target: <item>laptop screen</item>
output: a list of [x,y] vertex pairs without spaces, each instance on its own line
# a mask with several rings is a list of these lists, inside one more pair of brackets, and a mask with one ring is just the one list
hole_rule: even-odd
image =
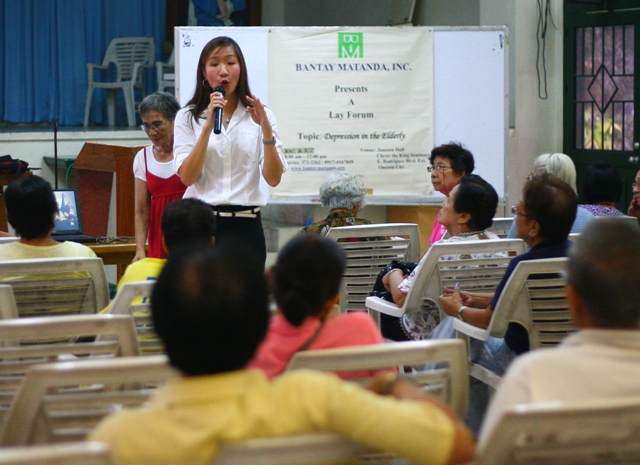
[[58,213],[55,219],[55,226],[53,234],[82,234],[82,226],[78,206],[76,190],[55,190],[54,192],[58,208]]

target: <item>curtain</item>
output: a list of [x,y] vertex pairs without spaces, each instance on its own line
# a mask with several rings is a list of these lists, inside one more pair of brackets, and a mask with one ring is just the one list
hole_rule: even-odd
[[[0,49],[0,121],[15,123],[35,123],[48,122],[57,117],[60,125],[82,125],[87,95],[87,63],[101,63],[108,46],[114,37],[154,37],[156,60],[166,60],[162,53],[165,35],[166,0],[0,0],[0,38],[2,42]],[[106,93],[99,89],[94,92],[91,109],[90,121],[99,124],[106,124]],[[126,124],[124,102],[119,91],[116,124]],[[155,69],[146,70],[147,93],[156,90]],[[105,72],[103,79],[109,78],[109,73]]]

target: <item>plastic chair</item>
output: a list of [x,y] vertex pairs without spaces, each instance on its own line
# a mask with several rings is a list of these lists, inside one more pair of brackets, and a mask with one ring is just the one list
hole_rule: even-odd
[[[391,343],[297,352],[290,361],[287,370],[308,369],[333,372],[375,370],[394,367],[413,366],[422,369],[427,363],[437,365],[439,368],[401,374],[411,379],[433,394],[438,396],[463,418],[466,413],[468,395],[468,369],[466,347],[462,340],[440,340],[438,341],[419,341]],[[365,384],[369,378],[359,379],[360,384]]]
[[19,240],[19,237],[12,237],[6,236],[8,237],[0,237],[0,244],[5,244],[15,242]]
[[369,451],[338,435],[327,433],[314,434],[286,437],[248,440],[230,444],[223,447],[213,460],[212,465],[297,465],[304,464],[308,465],[355,461]]
[[640,463],[640,399],[636,398],[629,400],[610,400],[598,402],[567,404],[556,402],[522,405],[517,406],[506,412],[474,462],[473,465],[534,464],[556,465],[579,464],[607,464],[630,465]]
[[[491,292],[497,288],[511,259],[515,256],[525,252],[525,243],[519,239],[501,239],[499,240],[483,240],[433,244],[421,260],[412,286],[407,295],[402,308],[379,297],[366,297],[366,305],[370,312],[383,313],[397,317],[417,312],[421,307],[424,299],[428,299],[439,307],[441,319],[446,316],[442,311],[438,296],[442,294],[443,287],[453,288],[457,282],[464,291]],[[485,258],[466,258],[472,254],[490,255]],[[440,260],[444,256],[457,258],[450,260]]]
[[361,225],[331,228],[326,237],[337,242],[341,246],[347,257],[347,265],[340,289],[340,309],[342,313],[353,310],[365,310],[365,300],[375,283],[378,273],[393,260],[415,262],[419,260],[420,252],[420,241],[419,228],[417,224],[403,223]]
[[[41,317],[5,320],[0,321],[0,422],[1,424],[29,367],[36,364],[56,362],[65,359],[81,357],[82,359],[133,356],[140,354],[132,318],[125,315],[75,315],[71,316]],[[94,342],[97,335],[110,335],[111,341]]]
[[[110,127],[115,125],[115,112],[117,91],[122,90],[124,98],[129,128],[136,126],[134,89],[140,89],[144,97],[145,74],[141,68],[152,68],[155,60],[155,49],[153,37],[125,37],[123,38],[116,38],[111,41],[101,65],[87,63],[88,79],[88,88],[84,121],[84,126],[88,127],[91,102],[94,89],[99,88],[105,89],[107,93],[108,122]],[[111,62],[116,68],[116,81],[104,82],[94,80],[94,69],[107,70]]]
[[158,87],[158,92],[164,91],[168,88],[173,88],[175,93],[175,57],[174,59],[175,48],[171,53],[169,57],[168,62],[155,62]]
[[93,360],[55,363],[32,366],[28,371],[16,396],[4,423],[0,437],[0,446],[37,444],[83,440],[96,426],[99,421],[112,412],[124,408],[135,408],[144,405],[162,383],[178,375],[177,371],[170,367],[164,355],[145,357],[126,357],[103,360]]
[[[568,259],[564,257],[520,262],[507,282],[493,312],[489,325],[485,330],[455,319],[453,325],[461,337],[470,337],[485,341],[491,336],[503,339],[510,322],[520,323],[529,333],[530,350],[542,347],[556,346],[562,339],[576,330],[575,326],[569,312],[564,287],[566,280],[559,275]],[[472,363],[469,374],[494,388],[498,387],[501,377],[484,367]]]
[[492,225],[487,229],[497,235],[501,238],[506,238],[509,231],[513,222],[513,218],[509,217],[497,217],[492,219]]
[[109,448],[106,444],[97,442],[83,442],[81,443],[75,443],[54,445],[21,447],[12,447],[0,449],[0,465],[114,465],[115,463],[111,457]]
[[[109,302],[108,285],[102,259],[95,257],[91,258],[49,258],[5,261],[0,263],[0,281],[4,284],[11,286],[17,304],[18,316],[44,316],[87,313],[96,313],[107,306]],[[2,315],[6,316],[3,308]]]
[[113,315],[120,314],[130,315],[134,318],[136,330],[138,335],[138,341],[143,355],[164,353],[164,345],[161,340],[153,330],[153,325],[151,317],[151,309],[150,298],[155,281],[149,280],[150,281],[133,282],[124,284],[118,292],[116,296],[109,306],[108,313]]

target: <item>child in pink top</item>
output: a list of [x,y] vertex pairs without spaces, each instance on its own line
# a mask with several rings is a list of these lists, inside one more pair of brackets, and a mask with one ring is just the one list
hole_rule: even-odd
[[[334,242],[316,235],[300,235],[291,240],[281,251],[273,271],[272,290],[279,311],[271,320],[268,332],[248,368],[261,368],[270,379],[284,371],[293,355],[300,350],[311,350],[380,343],[384,342],[376,323],[364,312],[355,312],[329,317],[334,305],[338,303],[340,282],[344,272],[346,259],[342,250]],[[345,372],[337,374],[343,378],[372,376],[371,373]]]

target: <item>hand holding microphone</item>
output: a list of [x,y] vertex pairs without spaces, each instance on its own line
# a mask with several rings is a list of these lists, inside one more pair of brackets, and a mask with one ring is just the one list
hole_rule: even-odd
[[[223,108],[217,107],[214,111],[214,134],[219,134],[221,133],[223,113]],[[213,93],[220,93],[224,99],[225,95],[226,97],[226,92],[223,86],[218,86],[213,89]]]

